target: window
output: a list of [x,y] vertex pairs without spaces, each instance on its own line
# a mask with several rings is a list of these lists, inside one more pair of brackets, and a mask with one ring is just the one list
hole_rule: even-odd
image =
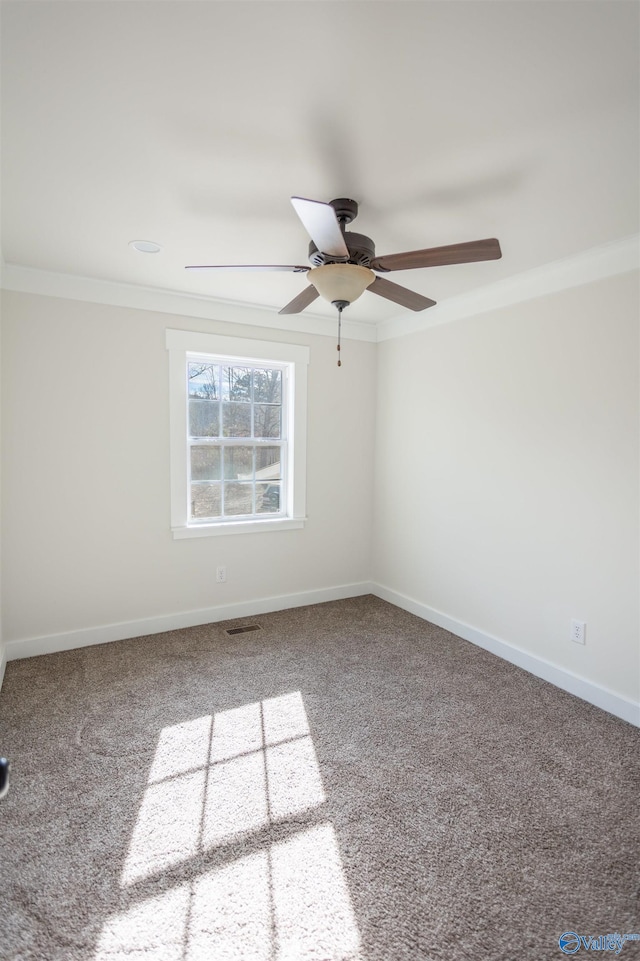
[[286,414],[288,366],[265,366],[189,354],[187,360],[189,473],[188,523],[221,521],[232,518],[250,518],[264,514],[283,515],[286,503],[286,478],[283,468],[287,461],[288,421]]
[[174,537],[273,530],[303,526],[305,491],[306,375],[309,349],[297,346],[168,329],[167,346],[170,353],[172,526]]

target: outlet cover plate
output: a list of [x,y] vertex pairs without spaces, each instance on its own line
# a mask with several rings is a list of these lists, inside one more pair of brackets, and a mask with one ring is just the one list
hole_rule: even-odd
[[586,627],[586,623],[572,618],[571,622],[570,635],[570,639],[574,642],[585,645]]

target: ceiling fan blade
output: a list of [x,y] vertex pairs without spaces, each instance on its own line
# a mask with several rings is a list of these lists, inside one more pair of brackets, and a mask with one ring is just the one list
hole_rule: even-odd
[[476,262],[501,258],[502,254],[498,240],[493,238],[464,243],[413,251],[378,257],[372,261],[371,266],[374,270],[388,271]]
[[422,310],[435,305],[436,302],[404,287],[377,276],[374,281],[367,289],[391,301],[415,311]]
[[301,312],[319,296],[318,291],[311,283],[306,288],[277,313],[282,314],[293,314]]
[[292,196],[291,201],[299,217],[318,250],[331,256],[349,258],[349,253],[334,208],[329,204]]
[[192,270],[196,270],[257,271],[274,271],[297,272],[309,272],[310,266],[290,265],[189,265],[184,269]]

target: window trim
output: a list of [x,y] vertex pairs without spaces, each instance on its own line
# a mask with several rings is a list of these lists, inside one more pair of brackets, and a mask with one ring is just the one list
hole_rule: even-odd
[[[309,362],[309,349],[303,346],[184,330],[166,329],[166,347],[169,353],[171,528],[174,539],[297,529],[303,528],[306,520],[306,441],[307,419],[307,370]],[[288,405],[288,479],[287,510],[284,516],[221,521],[188,523],[187,464],[188,453],[186,368],[187,357],[192,354],[210,355],[240,362],[290,364],[288,375],[291,386],[291,401]]]

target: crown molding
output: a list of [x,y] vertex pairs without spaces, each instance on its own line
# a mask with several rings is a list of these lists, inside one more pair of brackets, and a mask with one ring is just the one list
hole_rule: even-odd
[[[336,325],[335,319],[307,312],[303,315],[279,315],[272,308],[207,297],[164,289],[147,287],[41,270],[3,262],[0,266],[0,286],[6,290],[135,309],[139,309],[224,322],[335,337]],[[376,324],[360,323],[343,319],[342,326],[343,336],[348,339],[375,342],[377,338]]]
[[[400,314],[376,324],[343,320],[342,327],[345,338],[370,342],[381,342],[465,318],[639,269],[640,265],[640,234],[635,234],[616,241],[592,248],[574,256],[546,264],[442,302],[425,312]],[[47,271],[6,263],[0,260],[0,287],[9,290],[171,314],[331,337],[335,337],[335,324],[331,318],[307,312],[303,315],[277,315],[272,308],[172,291]]]
[[639,269],[640,265],[640,234],[636,234],[593,248],[571,257],[552,262],[442,302],[423,313],[402,314],[377,324],[378,342],[392,339],[429,328],[568,289]]

